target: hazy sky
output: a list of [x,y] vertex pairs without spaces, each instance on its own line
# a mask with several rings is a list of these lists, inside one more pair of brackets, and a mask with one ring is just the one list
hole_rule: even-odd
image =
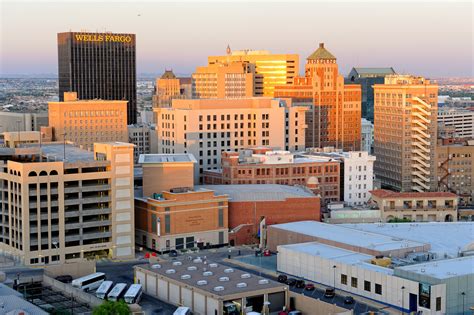
[[337,57],[341,72],[346,75],[352,66],[393,66],[398,72],[417,74],[431,77],[450,76],[473,76],[473,6],[471,2],[415,2],[411,1],[385,2],[278,2],[179,2],[175,3],[153,2],[33,2],[0,0],[1,21],[0,56],[0,75],[16,74],[57,73],[57,55],[56,36],[57,32],[86,30],[93,31],[131,32],[137,34],[137,73],[161,73],[166,68],[171,68],[177,73],[185,74],[192,73],[196,66],[206,65],[208,55],[224,54],[228,43],[232,49],[267,49],[274,53],[298,53],[302,62],[316,49],[321,41]]

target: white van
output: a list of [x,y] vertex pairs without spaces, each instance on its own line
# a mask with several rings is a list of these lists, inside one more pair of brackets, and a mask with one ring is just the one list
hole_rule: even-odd
[[191,308],[185,307],[178,307],[173,314],[174,315],[192,315],[192,313],[190,309]]

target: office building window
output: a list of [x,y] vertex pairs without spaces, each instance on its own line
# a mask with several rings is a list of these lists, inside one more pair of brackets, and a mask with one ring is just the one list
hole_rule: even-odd
[[358,282],[357,284],[358,280],[358,279],[354,277],[351,277],[351,286],[355,288],[357,288]]
[[151,221],[152,229],[152,233],[157,233],[157,218],[156,214],[152,214],[151,217],[152,223]]
[[224,225],[224,213],[223,208],[219,208],[218,211],[218,225],[219,227],[223,227]]
[[165,216],[165,233],[170,233],[170,215],[168,214],[166,215]]
[[436,300],[436,311],[441,311],[441,297],[437,297]]
[[375,293],[378,294],[382,295],[382,285],[378,284],[375,284]]
[[370,292],[371,290],[371,285],[370,281],[364,281],[364,290]]
[[341,284],[347,285],[347,275],[343,274],[341,274]]

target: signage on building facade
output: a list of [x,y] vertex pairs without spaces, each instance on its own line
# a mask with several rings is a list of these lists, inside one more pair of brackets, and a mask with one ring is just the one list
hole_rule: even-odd
[[115,35],[109,34],[111,35],[95,34],[75,34],[75,40],[78,42],[115,42],[128,43],[132,42],[132,36],[128,35]]
[[423,283],[419,283],[419,306],[429,309],[430,307],[431,291],[431,287],[429,284]]

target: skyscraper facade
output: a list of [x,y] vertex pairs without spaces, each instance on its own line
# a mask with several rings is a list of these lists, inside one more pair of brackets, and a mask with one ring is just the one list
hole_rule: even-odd
[[352,68],[349,74],[347,79],[347,83],[354,84],[360,84],[361,86],[362,97],[361,98],[361,105],[362,117],[368,120],[373,123],[374,119],[374,97],[373,84],[383,84],[385,76],[390,75],[396,74],[393,68],[389,67],[390,68]]
[[77,92],[79,99],[128,100],[127,112],[127,124],[136,123],[137,115],[136,76],[136,58],[135,35],[130,34],[76,32],[66,32],[58,34],[58,60],[59,82],[59,100],[63,101],[64,92]]
[[360,85],[351,84],[345,86],[343,76],[339,74],[336,59],[321,43],[318,49],[307,58],[304,77],[295,77],[293,85],[275,86],[275,97],[283,98],[288,97],[292,99],[294,105],[300,105],[310,107],[306,114],[306,147],[326,147],[330,146],[348,151],[360,151],[361,139],[361,90]]
[[227,47],[226,55],[222,56],[208,56],[208,66],[218,64],[240,62],[246,62],[255,65],[255,79],[254,88],[255,86],[254,96],[274,97],[274,90],[276,85],[292,84],[294,79],[298,75],[299,69],[299,56],[295,54],[272,54],[268,51],[264,50],[260,51],[245,50],[241,51],[231,51],[230,47]]
[[385,77],[385,83],[374,85],[375,100],[374,107],[374,152],[377,158],[374,169],[377,178],[381,181],[382,185],[393,189],[405,192],[414,191],[436,191],[436,172],[435,153],[437,134],[437,115],[438,85],[424,78],[407,75],[393,75]]
[[170,107],[173,99],[188,99],[192,98],[191,78],[187,77],[183,78],[179,78],[174,74],[172,70],[165,70],[165,73],[161,77],[156,79],[155,92],[153,96],[153,107]]

